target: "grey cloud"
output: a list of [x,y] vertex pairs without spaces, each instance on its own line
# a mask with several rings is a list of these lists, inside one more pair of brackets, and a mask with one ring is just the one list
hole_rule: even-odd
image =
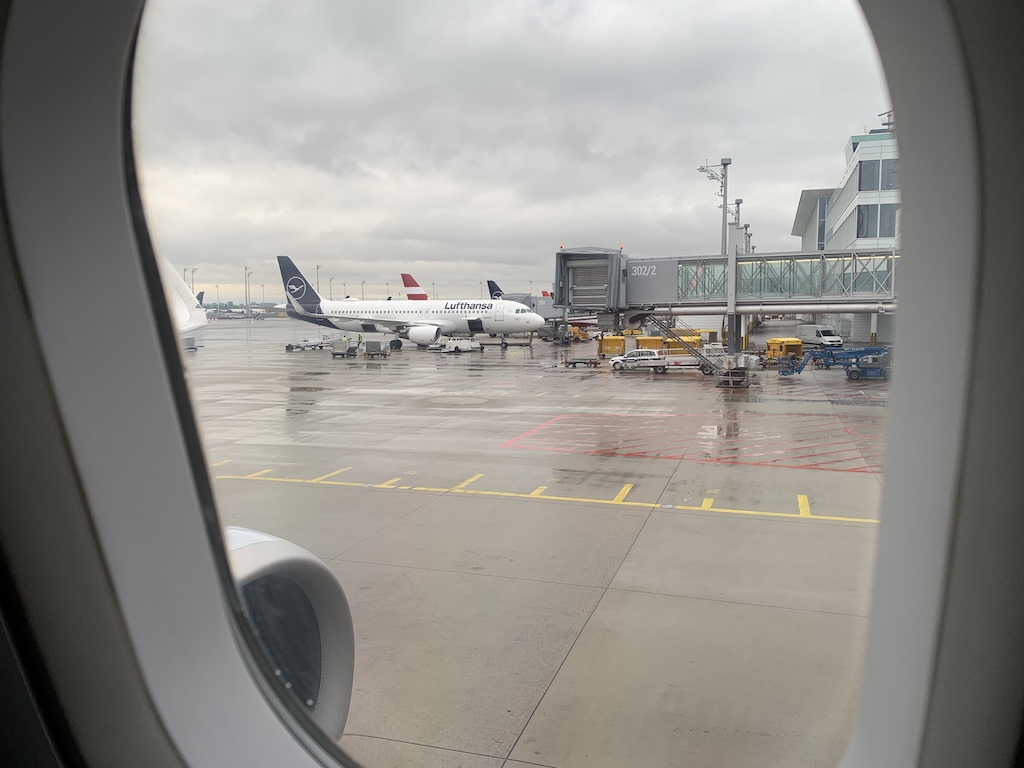
[[[704,3],[522,2],[484,3],[478,0],[354,2],[323,1],[203,3],[193,0],[150,0],[139,49],[135,101],[136,142],[157,244],[171,259],[193,264],[199,249],[235,272],[241,254],[284,252],[360,276],[418,260],[452,276],[494,265],[524,264],[537,279],[548,279],[557,242],[615,245],[626,239],[632,253],[715,252],[720,199],[695,167],[729,154],[734,159],[730,197],[742,197],[760,250],[795,248],[789,230],[800,189],[837,183],[845,137],[869,124],[888,102],[858,10],[831,0],[786,0],[732,3],[732,15]],[[224,184],[187,183],[191,176],[214,173]]]

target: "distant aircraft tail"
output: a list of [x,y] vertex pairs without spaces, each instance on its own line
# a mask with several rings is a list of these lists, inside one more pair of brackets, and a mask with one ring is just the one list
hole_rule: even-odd
[[550,297],[551,295],[551,293],[550,292],[546,290],[542,290],[542,296],[545,297]]
[[200,307],[202,306],[205,293],[205,291],[200,291],[196,296],[197,303]]
[[407,297],[410,300],[428,300],[429,296],[419,285],[415,279],[410,274],[402,273],[401,275],[405,289],[406,287]]
[[299,314],[310,315],[322,315],[321,305],[322,301],[314,288],[302,274],[288,256],[277,256],[286,296],[293,309]]
[[489,294],[492,299],[499,299],[503,294],[503,292],[494,280],[487,280]]

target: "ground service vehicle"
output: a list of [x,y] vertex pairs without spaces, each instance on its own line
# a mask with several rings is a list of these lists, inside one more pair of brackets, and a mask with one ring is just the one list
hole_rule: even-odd
[[885,355],[872,355],[860,358],[855,364],[851,365],[846,368],[846,377],[852,380],[857,380],[863,378],[888,378],[888,368]]
[[285,349],[287,351],[322,350],[330,346],[333,350],[333,345],[340,340],[328,335],[324,335],[315,339],[307,338],[300,341],[286,344]]
[[[446,339],[444,344],[441,348],[442,352],[459,354],[463,352],[474,351],[484,352],[484,347],[479,342],[472,338],[453,337]],[[503,346],[507,346],[506,342]]]
[[[11,765],[319,767],[348,764],[263,674],[247,640],[229,577],[173,328],[158,283],[134,180],[127,126],[131,55],[142,2],[95,4],[16,0],[3,3],[0,107],[3,199],[0,292],[5,362],[0,410],[0,568],[4,582],[0,644],[9,714],[0,726],[5,762]],[[867,648],[856,728],[840,768],[1018,766],[1024,700],[1024,618],[1019,468],[1024,452],[1024,411],[1013,407],[1022,360],[1003,354],[1004,330],[1015,323],[1024,264],[1011,247],[1024,197],[1018,127],[1024,122],[1024,63],[1018,53],[1024,25],[1019,3],[1006,0],[860,0],[877,41],[900,122],[901,168],[905,172],[903,244],[913,267],[901,283],[898,332],[904,375],[895,384]],[[93,302],[84,321],[68,324],[66,311],[85,295],[118,299]],[[969,359],[939,376],[934,367],[953,348]],[[1001,358],[1002,377],[975,362]],[[107,345],[90,344],[100,328]]]
[[842,346],[843,342],[842,338],[835,333],[829,326],[819,325],[803,324],[797,326],[796,337],[807,346],[834,347]]
[[331,351],[332,358],[343,357],[355,358],[359,354],[360,342],[356,340],[337,340],[332,343]]
[[[799,360],[793,356],[779,357],[776,362],[780,375],[785,376],[801,373],[809,363],[819,369],[827,369],[840,366],[849,372],[851,368],[859,366],[863,360],[867,366],[880,366],[888,353],[887,347],[860,347],[856,348],[824,348],[810,349]],[[849,378],[859,378],[857,375]]]
[[[634,349],[624,355],[613,357],[610,362],[613,370],[651,370],[657,373],[665,373],[670,370],[699,369],[706,375],[714,374],[714,368],[706,361],[689,353],[666,350],[644,349]],[[701,351],[709,360],[724,358],[725,350],[719,345],[705,345]]]

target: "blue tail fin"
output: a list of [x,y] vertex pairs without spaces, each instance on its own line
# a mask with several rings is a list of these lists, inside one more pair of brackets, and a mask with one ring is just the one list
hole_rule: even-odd
[[321,298],[288,256],[278,256],[279,266],[287,300],[298,314],[316,315],[322,314],[321,307]]
[[499,299],[503,294],[503,292],[494,280],[487,280],[489,294],[492,299]]

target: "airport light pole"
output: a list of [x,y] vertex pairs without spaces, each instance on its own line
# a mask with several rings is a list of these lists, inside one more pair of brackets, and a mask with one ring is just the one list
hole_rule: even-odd
[[321,268],[321,265],[317,264],[316,267],[316,282],[317,292],[319,293],[320,289],[319,276],[319,272]]
[[194,296],[195,295],[194,276],[196,271],[198,271],[198,267],[194,268],[191,268],[191,290]]
[[184,268],[183,269],[183,281],[187,282],[187,272],[188,268],[186,267]]
[[343,284],[343,298],[347,298],[348,294],[347,293],[347,285],[344,281]]
[[261,309],[265,309],[265,285],[261,283],[262,294]]
[[365,301],[365,284],[365,280],[361,282],[361,299]]
[[216,293],[216,313],[217,319],[220,319],[220,311],[219,288],[219,284],[215,285]]
[[437,298],[435,284],[432,280],[431,286],[432,286],[431,296],[432,300]]
[[255,271],[246,265],[245,270],[244,288],[245,286],[245,303],[244,316],[248,318],[250,314],[250,296],[249,277]]
[[[698,171],[705,173],[709,179],[720,182],[720,190],[718,194],[722,197],[722,234],[721,253],[727,260],[727,314],[728,348],[729,354],[735,354],[739,352],[739,324],[735,306],[736,294],[736,266],[735,249],[730,255],[728,245],[728,215],[729,211],[727,203],[728,187],[728,168],[731,163],[731,158],[722,158],[719,166],[710,167],[706,164],[699,167]],[[721,167],[721,173],[716,172],[715,167]]]
[[479,281],[479,297],[482,301],[482,281]]
[[386,282],[386,298],[390,298],[390,293],[389,282]]
[[332,301],[333,299],[333,281],[334,277],[330,277],[332,278],[329,278],[329,297]]

